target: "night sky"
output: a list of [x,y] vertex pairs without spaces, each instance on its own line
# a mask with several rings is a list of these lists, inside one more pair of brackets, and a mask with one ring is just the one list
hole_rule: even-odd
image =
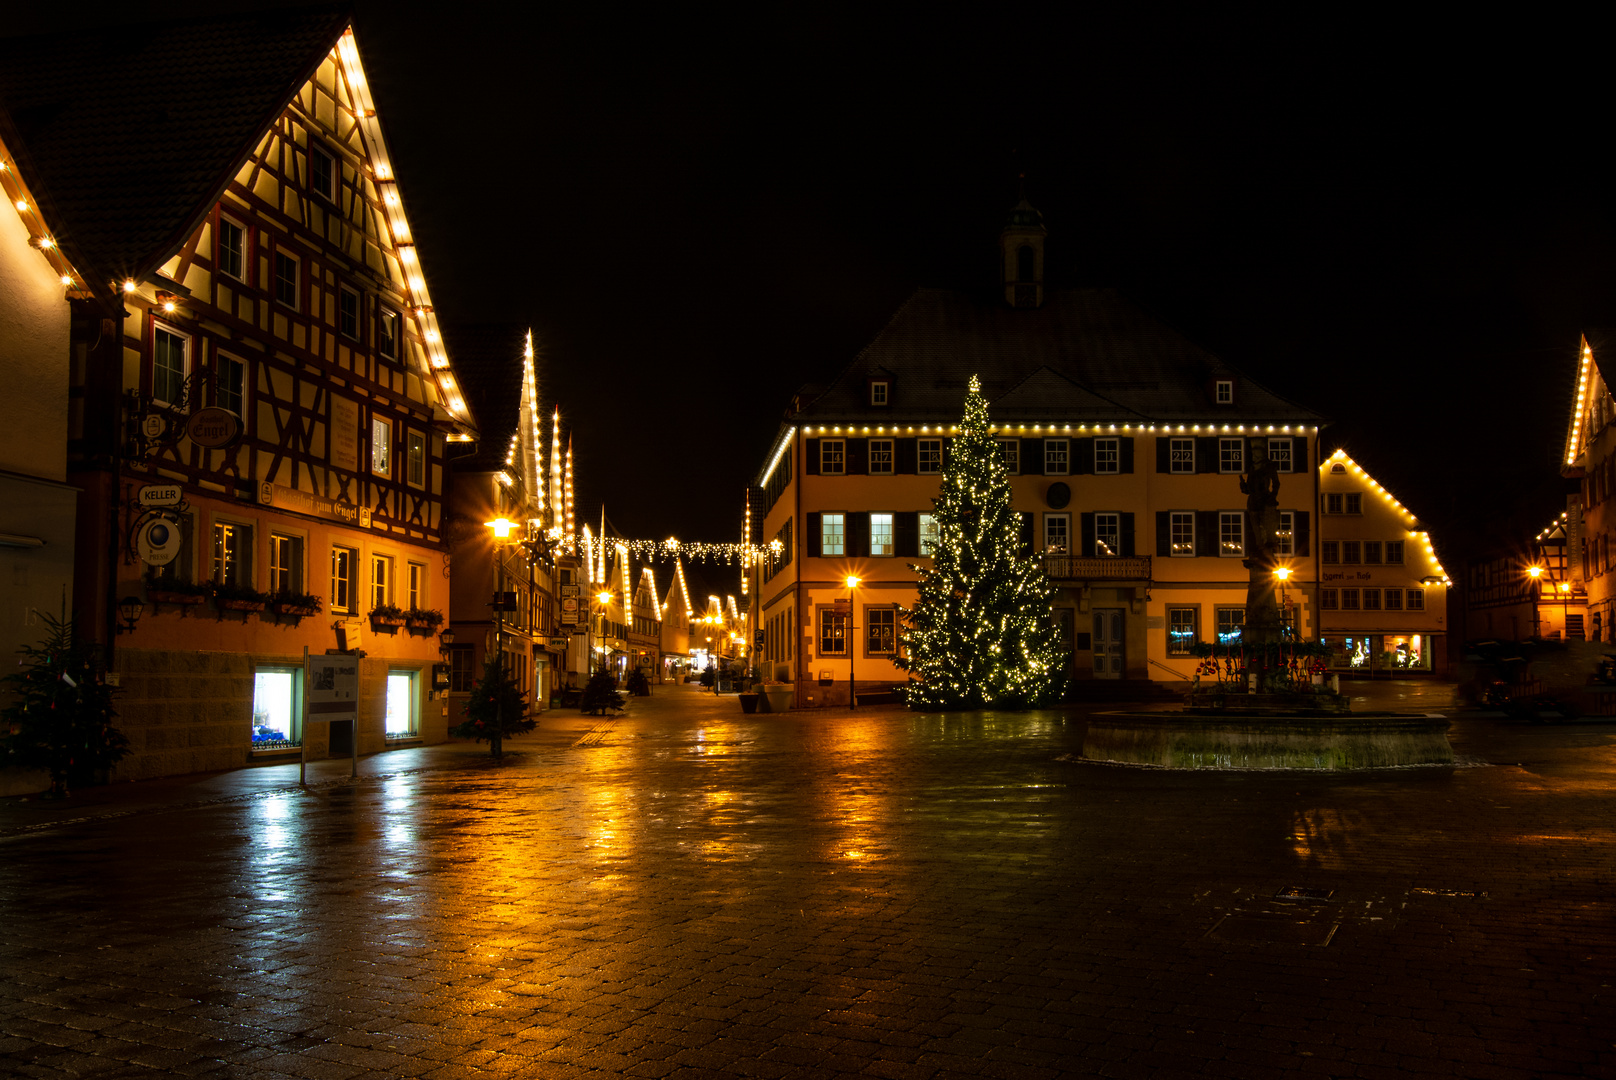
[[[359,4],[355,26],[439,312],[452,319],[530,322],[555,396],[575,426],[580,510],[634,537],[736,540],[744,496],[793,388],[835,376],[917,285],[979,287],[993,275],[995,234],[1016,197],[1018,172],[1049,226],[1049,276],[1055,284],[1112,285],[1261,382],[1335,419],[1329,433],[1434,528],[1445,553],[1487,533],[1536,532],[1564,503],[1555,461],[1567,418],[1577,337],[1583,326],[1616,325],[1616,249],[1600,70],[1552,27],[1357,26],[1152,17],[1084,18],[995,4],[974,19],[919,7],[884,16],[799,6],[719,15],[598,6],[482,16],[478,5]],[[111,21],[233,9],[227,4],[104,7]],[[30,12],[14,30],[51,30],[53,13]]]

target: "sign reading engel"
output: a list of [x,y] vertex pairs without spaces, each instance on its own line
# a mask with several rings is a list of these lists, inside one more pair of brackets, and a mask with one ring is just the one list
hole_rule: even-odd
[[193,443],[208,448],[222,448],[234,442],[241,433],[241,422],[235,414],[221,407],[209,406],[199,410],[190,417],[187,426],[187,435]]
[[261,505],[292,511],[366,528],[371,527],[371,513],[369,509],[278,484],[263,481],[260,485],[258,501]]

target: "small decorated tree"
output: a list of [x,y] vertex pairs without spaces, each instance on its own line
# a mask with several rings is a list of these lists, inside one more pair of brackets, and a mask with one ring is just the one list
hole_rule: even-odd
[[647,696],[651,693],[649,680],[645,669],[637,667],[629,674],[624,687],[635,696]]
[[602,714],[608,710],[621,710],[624,706],[624,701],[617,688],[616,681],[609,671],[602,669],[590,677],[581,697],[580,710],[587,714]]
[[1065,652],[1051,614],[1052,588],[1039,558],[1020,552],[1019,520],[1011,507],[1009,486],[997,443],[990,432],[988,410],[977,377],[971,377],[964,418],[943,473],[940,493],[934,501],[938,540],[931,567],[912,567],[921,575],[915,608],[906,613],[908,656],[896,661],[912,675],[907,701],[915,709],[965,710],[992,707],[1035,707],[1058,699],[1065,689]]
[[16,697],[4,710],[0,739],[6,764],[29,769],[43,769],[49,773],[53,796],[66,795],[69,783],[83,783],[123,758],[129,751],[128,739],[111,723],[116,714],[112,706],[114,688],[107,685],[97,664],[97,647],[76,637],[72,621],[60,622],[46,615],[47,636],[40,645],[22,647],[21,671],[4,677],[4,687]]
[[490,742],[492,754],[496,757],[502,756],[502,744],[505,737],[531,732],[536,726],[536,721],[528,715],[525,693],[506,669],[495,660],[485,664],[483,675],[474,686],[465,707],[465,720],[450,730],[450,734],[456,737]]

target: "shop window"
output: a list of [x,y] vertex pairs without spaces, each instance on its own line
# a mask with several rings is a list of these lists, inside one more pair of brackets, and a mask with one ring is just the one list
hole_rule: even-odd
[[938,474],[942,472],[942,440],[938,438],[922,438],[917,441],[917,472],[921,474]]
[[894,439],[871,439],[868,444],[869,450],[869,473],[873,475],[891,475],[894,471]]
[[1191,474],[1196,471],[1195,456],[1195,443],[1193,438],[1172,438],[1170,442],[1170,473]]
[[152,397],[156,402],[176,407],[183,407],[184,384],[188,373],[188,338],[160,326],[154,330]]
[[395,671],[388,672],[385,709],[385,734],[390,737],[412,736],[417,733],[416,714],[416,690],[417,673],[413,671]]
[[1066,555],[1070,549],[1070,515],[1066,513],[1045,513],[1044,518],[1045,531],[1044,538],[1044,546],[1047,554],[1056,555]]
[[923,513],[919,514],[919,552],[922,557],[934,557],[938,545],[940,533],[938,524],[934,515]]
[[997,443],[1002,463],[1007,473],[1013,475],[1019,474],[1019,459],[1020,439],[998,439]]
[[1241,438],[1220,438],[1219,443],[1219,471],[1223,473],[1240,473],[1244,471],[1244,456],[1245,440]]
[[1118,474],[1120,470],[1120,439],[1107,437],[1094,439],[1094,473],[1099,474]]
[[303,541],[301,537],[272,533],[269,539],[269,572],[268,589],[273,593],[298,594],[303,592]]
[[1241,642],[1245,613],[1244,607],[1220,607],[1215,610],[1216,626],[1216,642],[1221,645],[1237,645]]
[[871,513],[870,518],[870,534],[869,555],[874,556],[892,556],[894,552],[894,515],[887,513]]
[[217,584],[235,587],[250,587],[253,583],[251,560],[253,547],[251,526],[232,523],[219,522],[212,526],[212,559],[210,580]]
[[820,439],[820,471],[822,475],[841,475],[845,474],[846,452],[845,441],[840,439]]
[[841,513],[822,513],[821,518],[821,555],[826,557],[843,556],[845,552],[845,515]]
[[246,234],[243,226],[222,217],[219,224],[219,241],[216,262],[217,269],[222,273],[241,282],[245,282],[246,250]]
[[1044,471],[1046,475],[1065,475],[1069,474],[1070,451],[1068,439],[1046,439],[1044,443],[1045,463]]
[[1196,555],[1195,532],[1195,514],[1190,510],[1180,512],[1172,512],[1170,516],[1170,552],[1173,557],[1188,557]]
[[824,656],[846,656],[846,628],[847,616],[838,614],[829,607],[820,609],[819,655]]
[[286,667],[259,667],[255,669],[251,744],[253,750],[269,750],[297,747],[301,741],[301,669]]
[[1183,657],[1191,656],[1193,647],[1198,641],[1197,630],[1197,610],[1193,608],[1168,608],[1167,613],[1167,655]]
[[1244,514],[1240,511],[1225,511],[1219,513],[1219,554],[1224,557],[1242,557],[1244,553]]
[[896,652],[897,628],[897,612],[892,607],[865,609],[866,634],[866,655],[891,655]]

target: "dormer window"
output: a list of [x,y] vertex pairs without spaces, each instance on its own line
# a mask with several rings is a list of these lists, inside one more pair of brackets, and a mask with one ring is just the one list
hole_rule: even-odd
[[869,382],[869,405],[877,407],[887,407],[890,403],[891,381],[886,379],[874,379]]
[[1234,400],[1234,384],[1233,380],[1218,379],[1215,383],[1215,402],[1220,405],[1232,405]]

